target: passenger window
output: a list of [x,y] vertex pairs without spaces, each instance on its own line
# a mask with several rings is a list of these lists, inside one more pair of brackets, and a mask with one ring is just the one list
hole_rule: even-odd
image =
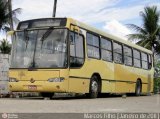
[[106,61],[112,61],[113,60],[112,55],[112,42],[109,40],[102,38],[101,41],[101,51],[102,59]]
[[145,53],[141,53],[142,61],[142,68],[144,69],[148,69],[148,55]]
[[89,58],[93,58],[100,59],[100,54],[99,41],[99,37],[95,35],[88,33],[87,34],[87,41],[88,55]]
[[151,69],[152,67],[152,55],[148,55],[148,61],[149,67],[147,68]]
[[97,47],[99,47],[99,37],[89,33],[87,33],[87,44],[90,45]]
[[83,65],[84,61],[84,43],[82,35],[81,35],[71,32],[70,35],[70,67],[81,67]]
[[131,66],[133,65],[132,56],[133,58],[132,53],[132,49],[130,47],[126,46],[122,47],[124,48],[124,64],[130,66]]
[[123,63],[122,49],[122,45],[121,45],[117,43],[113,43],[114,49],[114,62],[117,63]]
[[134,66],[140,68],[141,68],[141,63],[140,52],[139,51],[134,49],[133,52],[134,62]]

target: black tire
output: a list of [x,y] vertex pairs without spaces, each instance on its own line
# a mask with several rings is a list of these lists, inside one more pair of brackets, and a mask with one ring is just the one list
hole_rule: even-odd
[[54,95],[54,93],[43,93],[45,92],[41,93],[41,96],[44,98],[50,98],[51,99]]
[[142,91],[142,85],[140,80],[137,80],[136,84],[135,93],[136,96],[140,96]]
[[97,98],[98,96],[99,87],[98,80],[97,76],[93,76],[90,81],[90,85],[89,94],[88,92],[87,97],[92,98]]

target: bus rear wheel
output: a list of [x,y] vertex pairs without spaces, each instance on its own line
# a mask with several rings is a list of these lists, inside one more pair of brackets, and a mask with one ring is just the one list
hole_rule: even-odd
[[51,99],[54,95],[54,93],[45,93],[47,92],[43,93],[45,92],[41,93],[41,96],[44,98],[50,98]]
[[142,91],[142,87],[140,79],[139,81],[138,79],[136,83],[135,94],[136,96],[140,96]]
[[93,76],[91,79],[90,83],[90,87],[89,92],[87,95],[87,97],[92,98],[97,98],[98,97],[98,93],[99,87],[98,80],[97,76]]

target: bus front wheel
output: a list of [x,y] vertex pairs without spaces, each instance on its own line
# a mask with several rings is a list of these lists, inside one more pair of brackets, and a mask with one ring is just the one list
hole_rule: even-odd
[[98,91],[99,87],[98,80],[97,76],[93,76],[91,79],[90,83],[90,87],[89,92],[87,95],[87,97],[92,98],[97,98],[98,96]]
[[135,94],[136,96],[140,96],[141,94],[142,88],[141,81],[139,80],[137,80],[136,85]]

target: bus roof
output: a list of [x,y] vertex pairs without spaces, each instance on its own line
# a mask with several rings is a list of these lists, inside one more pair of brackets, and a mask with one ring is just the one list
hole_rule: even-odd
[[129,41],[127,41],[123,39],[113,35],[106,32],[93,27],[86,24],[78,21],[74,19],[70,18],[67,18],[69,23],[77,26],[79,26],[79,27],[92,32],[100,35],[104,37],[106,37],[113,40],[126,45],[134,48],[138,50],[140,50],[150,54],[153,54],[152,51],[137,45]]

